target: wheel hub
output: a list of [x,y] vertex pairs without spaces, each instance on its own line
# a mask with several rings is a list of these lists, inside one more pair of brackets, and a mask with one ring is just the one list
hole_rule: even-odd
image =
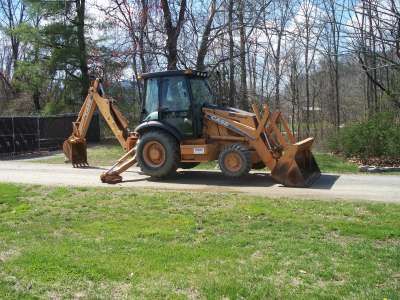
[[143,158],[146,163],[150,166],[154,168],[159,167],[164,164],[166,156],[165,153],[166,153],[165,149],[162,144],[157,141],[151,141],[147,143],[146,143],[143,150]]
[[232,172],[236,172],[239,171],[242,166],[242,162],[241,158],[238,153],[231,152],[225,156],[224,163],[227,169],[228,169]]

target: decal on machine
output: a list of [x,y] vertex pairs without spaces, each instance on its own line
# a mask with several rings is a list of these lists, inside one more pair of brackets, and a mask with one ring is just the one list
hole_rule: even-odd
[[232,124],[225,120],[214,115],[212,115],[206,114],[206,117],[210,120],[233,131],[252,140],[254,140],[254,138],[245,132],[238,128],[232,125]]
[[196,154],[205,154],[205,148],[203,147],[196,147],[194,148],[193,149],[193,153]]

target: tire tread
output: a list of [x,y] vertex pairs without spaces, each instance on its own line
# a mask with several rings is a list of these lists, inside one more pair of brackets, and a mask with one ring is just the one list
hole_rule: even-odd
[[[147,175],[158,178],[167,177],[175,174],[176,171],[179,166],[180,158],[180,154],[178,144],[175,138],[161,130],[153,130],[145,133],[141,137],[138,142],[137,151],[137,160],[142,172]],[[162,144],[165,148],[166,152],[166,162],[162,166],[157,168],[153,168],[147,165],[146,164],[141,154],[145,143],[152,140],[156,140]]]
[[[218,162],[221,170],[224,174],[225,175],[231,177],[239,177],[249,173],[252,167],[251,152],[248,148],[248,147],[242,144],[231,144],[223,149],[220,154],[219,157]],[[244,161],[244,167],[239,170],[240,171],[234,173],[230,171],[226,168],[225,167],[223,163],[225,155],[232,151],[234,151],[239,153],[243,159]]]

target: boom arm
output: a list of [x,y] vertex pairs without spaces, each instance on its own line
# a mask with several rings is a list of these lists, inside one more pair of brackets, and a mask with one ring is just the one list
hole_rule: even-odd
[[[87,165],[87,157],[86,142],[85,138],[91,121],[96,108],[98,108],[101,114],[123,148],[126,151],[131,148],[128,129],[128,121],[117,108],[114,104],[113,101],[104,97],[104,93],[99,79],[95,79],[92,83],[89,89],[89,92],[81,108],[77,120],[73,124],[73,131],[71,136],[64,142],[63,147],[64,152],[67,158],[72,162],[73,166],[78,166]],[[98,89],[102,90],[100,96]]]
[[87,131],[96,108],[98,108],[101,114],[123,148],[127,150],[126,142],[128,134],[128,121],[117,108],[113,103],[113,101],[99,95],[97,91],[101,84],[97,78],[90,88],[89,93],[82,106],[77,119],[73,124],[73,135],[78,138],[86,138]]

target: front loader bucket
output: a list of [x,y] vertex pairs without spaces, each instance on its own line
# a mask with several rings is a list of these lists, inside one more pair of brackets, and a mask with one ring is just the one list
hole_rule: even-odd
[[283,155],[279,158],[275,167],[271,172],[272,177],[278,182],[290,187],[307,187],[312,185],[321,175],[320,170],[311,151],[311,147],[313,142],[313,138],[308,138],[300,142],[290,145],[283,151]]
[[72,136],[63,142],[63,150],[65,155],[68,160],[72,163],[73,167],[81,167],[88,166],[87,157],[87,151],[86,140],[81,138],[77,138]]

